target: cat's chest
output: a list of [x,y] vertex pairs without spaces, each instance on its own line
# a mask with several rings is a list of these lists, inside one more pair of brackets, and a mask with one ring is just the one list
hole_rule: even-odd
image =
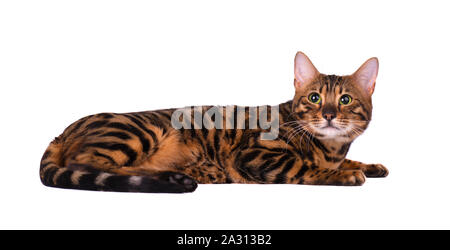
[[322,168],[337,169],[341,165],[345,158],[350,146],[350,143],[332,142],[322,142],[321,146],[315,148],[314,156],[316,161],[317,166]]
[[340,159],[341,158],[333,158],[321,156],[322,157],[318,157],[317,165],[321,168],[336,169],[338,169],[344,160],[344,158]]

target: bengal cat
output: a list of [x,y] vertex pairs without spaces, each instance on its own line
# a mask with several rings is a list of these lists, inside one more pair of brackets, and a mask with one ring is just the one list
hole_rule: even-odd
[[[260,135],[268,132],[270,128],[258,126],[249,129],[252,107],[229,106],[223,116],[207,114],[211,106],[193,108],[194,112],[185,124],[193,126],[174,128],[174,115],[177,109],[171,109],[121,114],[103,113],[89,116],[81,119],[71,125],[49,145],[42,158],[40,168],[40,177],[43,184],[53,187],[88,190],[131,192],[170,193],[193,192],[198,184],[215,183],[281,183],[294,184],[358,186],[364,183],[366,177],[386,177],[389,171],[381,164],[366,164],[345,158],[351,144],[370,124],[372,108],[371,97],[374,90],[378,69],[378,58],[370,58],[354,74],[345,76],[320,74],[305,54],[298,52],[295,58],[295,94],[292,100],[267,110],[267,117],[278,119],[277,138],[265,139]],[[198,123],[195,114],[213,122],[230,114],[235,116],[222,128],[211,128]],[[248,126],[238,126],[239,121]],[[243,111],[239,117],[238,110]]]

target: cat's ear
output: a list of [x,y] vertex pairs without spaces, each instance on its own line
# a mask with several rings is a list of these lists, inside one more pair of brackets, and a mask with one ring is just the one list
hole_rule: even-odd
[[378,59],[375,57],[369,59],[352,75],[357,83],[358,84],[359,84],[362,88],[367,94],[372,95],[374,91],[379,65]]
[[295,70],[294,68],[295,75],[295,79],[294,84],[296,88],[300,88],[299,87],[307,84],[310,83],[320,74],[310,60],[305,54],[301,52],[297,52],[295,59]]

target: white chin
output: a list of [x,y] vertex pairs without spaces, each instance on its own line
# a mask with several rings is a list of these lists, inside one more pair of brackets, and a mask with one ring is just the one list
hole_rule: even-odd
[[326,128],[322,128],[318,131],[326,138],[334,138],[338,137],[342,135],[342,131],[338,129],[332,127],[328,127]]

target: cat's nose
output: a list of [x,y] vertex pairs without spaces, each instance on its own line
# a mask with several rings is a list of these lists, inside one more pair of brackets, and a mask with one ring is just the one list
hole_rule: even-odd
[[337,112],[336,107],[330,104],[325,104],[323,110],[322,109],[322,114],[323,118],[327,120],[329,122],[335,118],[336,118],[336,114]]
[[332,112],[327,112],[322,114],[323,118],[324,118],[328,121],[329,121],[333,120],[336,116],[336,113]]

